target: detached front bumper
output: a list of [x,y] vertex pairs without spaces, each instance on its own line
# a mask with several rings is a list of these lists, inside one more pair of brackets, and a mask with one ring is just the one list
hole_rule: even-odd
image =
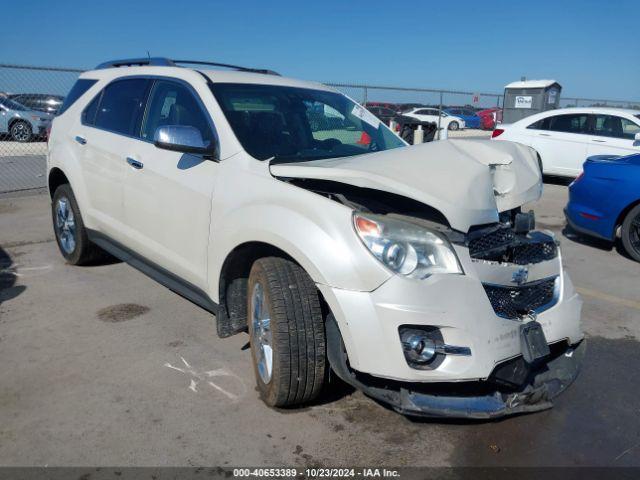
[[552,354],[544,361],[529,366],[521,356],[500,364],[486,381],[424,384],[386,380],[353,371],[348,365],[346,354],[335,319],[330,319],[327,324],[328,356],[334,372],[344,381],[361,390],[370,397],[387,404],[399,413],[410,416],[437,418],[460,418],[484,420],[519,414],[535,412],[553,408],[552,400],[567,388],[578,376],[586,348],[586,339],[570,347],[564,342],[552,345]]
[[568,347],[565,351],[545,364],[529,372],[528,381],[520,390],[502,392],[497,390],[490,394],[471,396],[447,396],[413,392],[408,389],[401,389],[398,395],[397,402],[391,403],[392,407],[401,414],[417,416],[452,418],[489,419],[517,414],[541,411],[553,407],[552,400],[568,387],[577,378],[586,348],[586,340],[582,342],[572,347]]

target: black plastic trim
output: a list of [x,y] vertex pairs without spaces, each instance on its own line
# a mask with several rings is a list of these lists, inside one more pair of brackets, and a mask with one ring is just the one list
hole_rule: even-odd
[[218,310],[218,304],[213,301],[204,291],[156,264],[117,242],[100,232],[87,229],[88,239],[112,255],[128,264],[169,289],[204,309],[216,315]]

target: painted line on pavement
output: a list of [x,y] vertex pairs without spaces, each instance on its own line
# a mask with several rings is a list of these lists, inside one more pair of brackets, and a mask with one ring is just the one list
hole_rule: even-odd
[[640,310],[640,301],[638,301],[622,298],[608,294],[599,291],[581,287],[576,287],[576,291],[582,295],[594,298],[618,305],[627,307],[633,309]]

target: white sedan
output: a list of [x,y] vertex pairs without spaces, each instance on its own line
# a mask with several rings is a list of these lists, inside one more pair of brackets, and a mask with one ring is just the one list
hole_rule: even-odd
[[545,174],[575,177],[581,173],[583,164],[587,157],[598,155],[617,155],[622,156],[640,152],[640,110],[593,107],[591,108],[568,108],[547,111],[530,116],[511,124],[503,124],[494,130],[492,138],[520,143],[532,147],[538,154]]
[[440,111],[436,108],[426,108],[418,107],[402,113],[403,116],[415,118],[421,121],[438,123],[439,119],[441,128],[445,127],[449,130],[456,130],[465,128],[465,123],[463,119],[449,114],[443,111]]

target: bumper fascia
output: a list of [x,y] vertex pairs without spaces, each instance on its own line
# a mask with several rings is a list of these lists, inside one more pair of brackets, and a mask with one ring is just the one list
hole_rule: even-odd
[[[399,413],[409,416],[437,418],[453,418],[483,420],[488,420],[513,415],[536,412],[553,408],[552,400],[567,388],[578,376],[586,348],[586,339],[565,348],[546,362],[531,367],[526,377],[527,381],[518,389],[508,389],[501,392],[496,383],[495,390],[476,395],[441,394],[446,390],[446,384],[433,385],[435,393],[430,393],[423,385],[391,381],[359,374],[349,367],[346,354],[335,319],[330,318],[327,324],[328,356],[332,369],[342,380],[360,390],[369,396],[388,405]],[[457,391],[460,384],[449,385],[451,391]],[[493,381],[482,386],[494,386]],[[473,382],[480,386],[482,382]]]
[[[614,235],[606,235],[604,232],[614,231],[610,228],[609,221],[605,219],[595,220],[587,220],[581,217],[569,206],[563,210],[568,227],[579,233],[591,237],[610,242],[614,241]],[[607,224],[603,225],[604,221]]]
[[[434,276],[420,282],[394,276],[373,292],[358,292],[317,285],[336,319],[347,351],[350,367],[359,372],[386,379],[408,382],[461,382],[487,379],[497,364],[522,354],[519,329],[521,321],[497,317],[482,285],[483,281],[496,284],[507,284],[517,267],[474,264],[464,252],[458,254],[466,274]],[[528,270],[529,282],[560,274],[560,293],[555,305],[538,314],[537,319],[542,326],[548,344],[566,340],[569,344],[577,344],[583,337],[580,322],[582,303],[569,278],[562,270],[560,256],[552,261],[530,266]],[[438,327],[446,344],[471,348],[471,356],[447,356],[438,368],[421,370],[409,367],[405,359],[397,330],[403,325]]]
[[577,378],[586,349],[586,339],[578,344],[568,348],[564,353],[545,364],[533,377],[533,381],[520,391],[508,393],[502,393],[496,390],[492,395],[474,396],[445,396],[411,392],[407,389],[402,389],[399,394],[397,403],[391,405],[395,410],[404,415],[449,418],[463,418],[484,420],[525,413],[531,413],[548,409],[553,407],[552,400],[567,388]]

